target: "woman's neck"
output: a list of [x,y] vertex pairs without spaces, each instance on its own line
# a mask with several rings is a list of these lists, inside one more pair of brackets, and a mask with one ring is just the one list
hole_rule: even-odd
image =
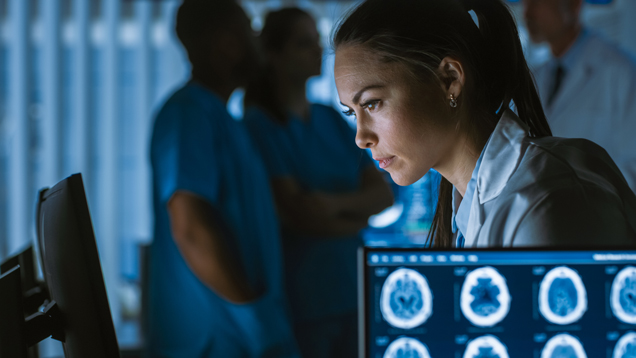
[[483,147],[479,148],[479,146],[474,144],[463,135],[456,143],[448,154],[444,164],[435,169],[454,186],[463,197],[467,189],[467,186],[470,181]]

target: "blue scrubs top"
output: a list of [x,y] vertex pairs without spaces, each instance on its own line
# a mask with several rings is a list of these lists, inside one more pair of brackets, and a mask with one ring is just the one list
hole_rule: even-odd
[[[294,177],[303,190],[331,193],[346,193],[359,190],[362,172],[373,165],[371,158],[355,145],[355,132],[333,108],[317,104],[311,104],[310,121],[305,122],[293,115],[285,125],[277,123],[259,107],[251,106],[246,109],[244,120],[252,137],[263,157],[270,177]],[[300,321],[316,319],[355,312],[357,305],[356,249],[363,244],[360,236],[333,238],[312,237],[308,235],[296,236],[284,232],[285,277],[293,318]]]
[[[242,124],[231,119],[221,98],[195,82],[190,82],[171,96],[157,115],[151,143],[151,156],[154,186],[153,191],[155,219],[154,240],[152,244],[149,277],[148,348],[151,357],[260,357],[267,352],[277,352],[277,357],[297,357],[282,286],[282,263],[278,223],[265,169]],[[251,287],[266,289],[266,294],[255,302],[248,304],[232,304],[217,295],[194,275],[178,250],[171,233],[167,202],[177,190],[189,191],[208,201],[215,209],[218,221],[224,228],[229,245],[243,266]]]

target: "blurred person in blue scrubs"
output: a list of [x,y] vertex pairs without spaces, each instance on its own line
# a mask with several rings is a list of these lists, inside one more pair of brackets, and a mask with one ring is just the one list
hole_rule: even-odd
[[632,190],[636,191],[636,101],[636,63],[631,56],[591,30],[583,26],[580,19],[583,0],[523,0],[525,21],[532,42],[549,44],[552,58],[534,71],[537,86],[549,124],[555,136],[588,139],[598,144],[608,151],[626,178]]
[[232,0],[185,0],[177,12],[176,33],[186,50],[192,66],[191,79],[167,100],[156,117],[151,145],[154,191],[155,232],[150,255],[148,329],[146,352],[149,357],[225,357],[298,357],[284,292],[279,228],[266,170],[242,123],[232,119],[226,110],[226,103],[233,90],[246,82],[256,63],[255,39],[249,20],[240,6]]
[[357,357],[357,339],[356,250],[362,243],[360,231],[367,226],[368,219],[392,204],[391,189],[366,153],[354,144],[355,133],[338,112],[327,106],[309,103],[305,91],[307,79],[321,74],[322,50],[315,21],[308,13],[296,8],[285,8],[267,14],[260,38],[267,64],[260,75],[247,86],[245,96],[245,122],[255,143],[264,159],[274,194],[282,226],[287,291],[291,307],[295,333],[303,357]]

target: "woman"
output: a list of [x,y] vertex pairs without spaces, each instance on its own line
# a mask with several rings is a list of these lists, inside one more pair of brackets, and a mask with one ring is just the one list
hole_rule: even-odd
[[266,18],[260,37],[267,64],[260,77],[246,88],[245,100],[246,108],[244,120],[266,163],[283,230],[283,243],[287,288],[297,340],[303,357],[356,357],[356,249],[362,244],[359,233],[367,225],[368,217],[381,211],[392,204],[392,195],[389,187],[366,153],[354,145],[355,133],[332,107],[308,103],[305,94],[306,80],[320,74],[322,54],[315,22],[309,14],[297,8],[286,8],[269,14]]
[[[357,120],[356,142],[359,147],[371,150],[373,156],[399,185],[410,185],[432,168],[442,174],[438,205],[429,239],[435,247],[621,245],[634,244],[636,235],[636,199],[616,165],[602,148],[587,140],[552,138],[530,73],[524,58],[515,23],[506,5],[500,0],[368,0],[356,8],[339,26],[334,36],[336,84],[341,102]],[[471,9],[476,15],[476,21],[470,16]],[[517,114],[509,109],[513,102]]]

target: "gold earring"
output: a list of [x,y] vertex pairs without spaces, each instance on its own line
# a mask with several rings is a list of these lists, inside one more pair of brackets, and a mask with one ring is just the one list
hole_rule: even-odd
[[451,95],[450,93],[450,105],[452,108],[456,108],[457,106],[457,101],[452,93]]

